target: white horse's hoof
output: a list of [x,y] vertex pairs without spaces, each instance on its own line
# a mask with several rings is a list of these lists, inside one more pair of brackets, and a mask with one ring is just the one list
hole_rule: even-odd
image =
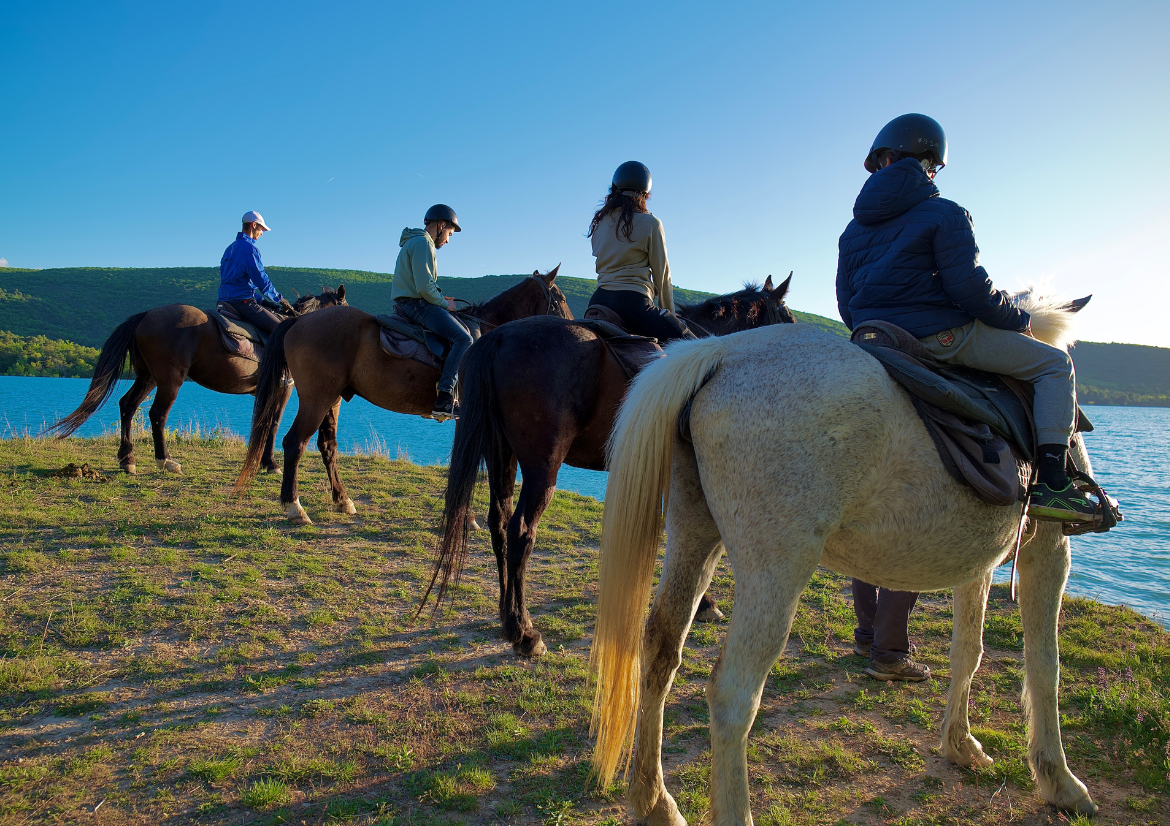
[[343,501],[334,503],[333,507],[335,512],[350,515],[356,514],[356,508],[353,502],[350,498],[346,497]]
[[180,464],[169,458],[155,461],[158,470],[171,472],[181,475],[182,470]]
[[286,514],[289,522],[295,525],[309,525],[313,524],[307,513],[301,505],[298,499],[289,505]]
[[1064,777],[1053,783],[1045,783],[1042,766],[1036,773],[1042,796],[1051,804],[1061,810],[1087,816],[1094,816],[1098,811],[1098,807],[1093,801],[1085,785],[1077,778],[1069,772],[1065,772]]
[[989,768],[995,761],[985,753],[980,742],[968,733],[962,741],[954,743],[948,738],[944,738],[943,749],[944,755],[948,761],[956,765],[976,770]]
[[[663,788],[653,808],[640,817],[648,826],[687,826],[687,822],[680,812],[672,796]],[[638,812],[640,802],[633,799],[631,794],[631,803],[636,812]]]

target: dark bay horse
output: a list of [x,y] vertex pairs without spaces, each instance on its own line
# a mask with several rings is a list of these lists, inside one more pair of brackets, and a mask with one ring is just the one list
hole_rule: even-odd
[[[134,414],[152,390],[158,388],[149,411],[157,468],[181,474],[181,465],[170,458],[165,441],[165,428],[168,415],[186,378],[214,391],[229,394],[252,394],[256,389],[258,362],[228,352],[221,341],[219,323],[197,307],[176,303],[136,314],[119,325],[103,344],[87,394],[77,409],[45,430],[60,439],[69,436],[109,400],[124,370],[128,358],[136,379],[120,400],[121,440],[118,454],[119,466],[132,475],[136,470],[131,431]],[[345,305],[345,287],[341,284],[335,293],[324,289],[321,295],[300,297],[293,307],[300,315],[328,306]],[[273,444],[269,439],[261,462],[266,470],[274,473]],[[285,387],[279,403],[278,417],[292,391]]]
[[[525,570],[534,545],[537,525],[555,490],[558,470],[563,463],[590,470],[605,470],[605,446],[629,381],[609,348],[588,327],[555,319],[532,318],[489,333],[468,350],[461,369],[462,415],[456,427],[441,527],[443,537],[431,589],[438,581],[440,601],[452,576],[458,577],[467,556],[472,502],[481,461],[486,464],[490,498],[488,525],[498,567],[502,632],[519,656],[540,656],[546,648],[528,613],[524,594]],[[679,308],[678,313],[693,330],[718,336],[778,323],[796,322],[784,302],[791,276],[774,289],[769,275],[766,284]],[[513,497],[518,464],[524,478],[514,513]],[[699,611],[715,609],[710,600]]]
[[[381,326],[374,316],[349,306],[283,322],[275,331],[263,357],[247,457],[235,485],[238,492],[256,473],[263,445],[271,443],[284,405],[280,398],[282,376],[287,368],[296,382],[299,410],[283,442],[285,466],[280,500],[293,524],[312,524],[298,500],[297,466],[313,433],[318,432],[318,446],[327,471],[335,511],[350,514],[357,512],[340,479],[337,466],[337,424],[341,400],[357,395],[379,407],[396,412],[426,416],[435,402],[439,370],[412,360],[388,356],[379,345]],[[459,311],[455,315],[478,319],[487,330],[522,318],[547,315],[571,320],[572,315],[563,292],[554,284],[559,266],[543,276],[538,272],[481,304]]]

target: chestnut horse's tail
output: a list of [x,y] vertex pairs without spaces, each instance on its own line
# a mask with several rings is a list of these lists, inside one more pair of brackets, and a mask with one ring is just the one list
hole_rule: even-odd
[[285,336],[297,318],[284,320],[273,332],[266,343],[257,374],[252,425],[244,465],[233,487],[233,492],[238,493],[244,489],[257,472],[268,440],[278,426],[285,404],[284,395],[281,391],[287,369],[287,361],[285,349]]
[[468,350],[461,367],[460,416],[456,424],[445,497],[445,504],[440,526],[442,536],[431,582],[423,596],[416,616],[421,612],[433,590],[438,585],[436,609],[445,596],[452,579],[458,581],[467,556],[472,519],[472,506],[480,465],[486,460],[496,460],[506,449],[504,436],[499,427],[500,414],[495,392],[493,365],[502,338],[490,335],[476,343]]
[[627,766],[640,702],[642,638],[663,521],[669,500],[673,446],[680,412],[724,360],[727,343],[721,337],[671,343],[667,357],[648,365],[631,385],[614,424],[606,458],[609,471],[602,525],[597,617],[589,662],[595,685],[591,733],[597,734],[592,766],[603,786],[612,780],[624,758]]
[[133,315],[116,328],[103,344],[88,391],[78,408],[46,429],[44,435],[53,435],[59,439],[71,435],[91,416],[108,401],[124,371],[128,356],[133,357],[137,329],[147,312],[143,312]]

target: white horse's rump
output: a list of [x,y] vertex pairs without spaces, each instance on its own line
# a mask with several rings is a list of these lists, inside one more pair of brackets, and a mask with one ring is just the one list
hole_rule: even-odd
[[[647,368],[633,384],[614,429],[603,526],[598,616],[591,658],[597,681],[593,724],[598,736],[594,763],[603,781],[611,779],[633,746],[634,770],[629,794],[636,813],[655,825],[684,823],[663,783],[660,755],[663,704],[696,606],[725,548],[735,577],[735,608],[721,655],[708,683],[713,757],[711,809],[716,825],[750,823],[745,747],[768,671],[783,650],[800,593],[818,564],[887,588],[919,591],[955,587],[952,679],[942,731],[942,751],[953,763],[984,767],[991,762],[969,730],[967,709],[970,681],[982,655],[982,625],[993,568],[1012,550],[1020,510],[983,504],[948,475],[912,405],[875,359],[847,341],[804,326],[778,326],[720,339],[673,343],[667,358]],[[1044,523],[1019,554],[1020,606],[1025,638],[1025,703],[1030,716],[1029,757],[1040,791],[1053,805],[1084,812],[1096,811],[1085,787],[1068,771],[1059,733],[1057,618],[1069,563],[1069,545],[1058,524]],[[643,625],[663,516],[669,537],[663,571],[649,618]],[[680,408],[693,396],[689,443],[678,436],[676,424]],[[1074,448],[1078,461],[1088,464],[1078,441]]]

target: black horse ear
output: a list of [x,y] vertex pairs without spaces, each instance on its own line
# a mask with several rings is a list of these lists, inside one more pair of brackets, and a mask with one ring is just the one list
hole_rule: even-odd
[[557,276],[561,263],[557,263],[559,264],[546,274],[542,275],[538,272],[533,274],[542,279],[547,285],[551,286]]
[[336,292],[338,299],[344,299],[345,295],[345,288],[344,284],[340,284]]
[[777,287],[771,291],[774,298],[781,299],[785,297],[788,291],[793,273],[791,270],[789,276]]
[[769,273],[764,284],[764,289],[770,292],[773,290],[772,276]]

